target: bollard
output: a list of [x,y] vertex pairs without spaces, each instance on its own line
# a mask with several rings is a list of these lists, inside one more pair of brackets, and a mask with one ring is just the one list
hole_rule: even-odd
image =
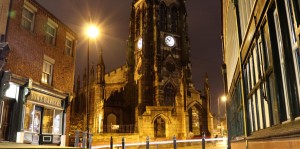
[[89,144],[88,142],[88,148],[91,149],[92,147],[92,136],[93,136],[90,132],[89,135],[89,142],[88,140]]
[[110,144],[110,149],[113,149],[113,139],[111,135]]
[[78,147],[79,141],[79,131],[77,129],[75,132],[75,140],[74,147]]
[[173,137],[173,143],[174,149],[177,149],[176,138],[175,134]]
[[146,139],[146,149],[149,149],[150,148],[149,143],[149,136],[147,136]]
[[202,132],[202,149],[205,149],[205,132]]
[[122,149],[125,149],[125,138],[123,136],[122,141]]
[[86,148],[87,146],[87,132],[83,132],[83,137],[82,148]]

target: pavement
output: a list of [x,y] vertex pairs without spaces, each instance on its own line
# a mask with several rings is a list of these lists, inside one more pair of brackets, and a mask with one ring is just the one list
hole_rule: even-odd
[[49,145],[40,145],[28,144],[24,144],[12,142],[0,142],[0,148],[31,148],[29,149],[34,148],[41,148],[45,149],[50,148],[69,148],[76,149],[78,148],[70,147],[57,146]]

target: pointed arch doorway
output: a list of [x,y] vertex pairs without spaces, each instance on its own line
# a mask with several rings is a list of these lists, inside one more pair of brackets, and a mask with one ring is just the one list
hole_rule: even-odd
[[156,118],[154,122],[154,135],[157,139],[158,138],[166,137],[166,123],[164,119],[160,116]]

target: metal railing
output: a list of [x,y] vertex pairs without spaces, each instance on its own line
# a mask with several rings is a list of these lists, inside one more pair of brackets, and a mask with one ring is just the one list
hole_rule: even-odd
[[74,132],[73,136],[70,136],[70,145],[76,147],[87,148],[91,149],[92,147],[92,135],[93,137],[92,133],[88,133],[87,131],[83,131],[75,130],[76,131],[72,131]]
[[[92,146],[93,149],[110,148],[110,149],[117,148],[124,149],[127,147],[131,147],[135,146],[138,147],[145,146],[146,149],[150,149],[150,146],[156,146],[157,149],[159,145],[165,145],[169,144],[173,146],[172,148],[177,149],[177,145],[180,143],[190,143],[194,142],[197,143],[201,143],[202,149],[206,149],[205,148],[206,143],[210,142],[214,144],[215,143],[218,141],[226,141],[227,143],[227,138],[215,138],[207,139],[204,137],[201,138],[203,139],[199,139],[181,140],[176,140],[176,138],[174,135],[173,140],[166,141],[152,142],[151,143],[149,137],[147,137],[145,142],[135,143],[130,143],[126,144],[125,139],[125,137],[122,138],[122,140],[121,144],[114,144],[113,141],[113,137],[111,137],[109,145],[106,145]],[[161,147],[164,148],[166,147]]]

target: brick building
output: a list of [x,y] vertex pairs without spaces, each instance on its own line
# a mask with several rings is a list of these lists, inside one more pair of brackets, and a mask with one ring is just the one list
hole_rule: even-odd
[[228,130],[230,147],[234,149],[282,148],[299,148],[300,144],[300,140],[299,136],[300,132],[300,56],[299,52],[300,18],[300,4],[298,0],[222,0],[222,25],[224,72],[225,89],[227,92],[227,108]]
[[1,107],[0,140],[15,141],[22,143],[49,144],[58,144],[65,145],[66,139],[68,139],[69,118],[70,108],[68,108],[69,103],[72,99],[73,85],[74,80],[75,60],[75,50],[77,35],[69,28],[34,0],[5,0],[0,3],[9,7],[0,7],[1,12],[9,12],[6,19],[0,18],[6,22],[4,32],[1,32],[2,36],[9,45],[10,49],[6,64],[1,72],[1,88],[0,95]]
[[[105,66],[102,59],[102,55],[100,55],[100,60],[96,70],[90,69],[90,80],[86,82],[86,74],[77,80],[76,99],[73,100],[72,111],[74,122],[72,119],[72,129],[78,129],[85,130],[86,126],[86,119],[89,113],[88,126],[91,132],[101,134],[100,137],[105,135],[105,133],[131,133],[136,134],[143,140],[148,136],[157,139],[171,139],[174,135],[179,138],[188,138],[191,133],[195,136],[200,136],[203,131],[208,135],[212,125],[207,116],[209,112],[208,106],[210,102],[208,84],[204,95],[193,86],[190,57],[190,47],[188,33],[188,26],[186,21],[187,15],[185,4],[186,0],[133,0],[131,10],[129,30],[130,30],[127,51],[127,64],[112,71],[105,74]],[[90,87],[90,98],[86,99],[85,91],[87,83]],[[86,113],[86,104],[90,105]]]

